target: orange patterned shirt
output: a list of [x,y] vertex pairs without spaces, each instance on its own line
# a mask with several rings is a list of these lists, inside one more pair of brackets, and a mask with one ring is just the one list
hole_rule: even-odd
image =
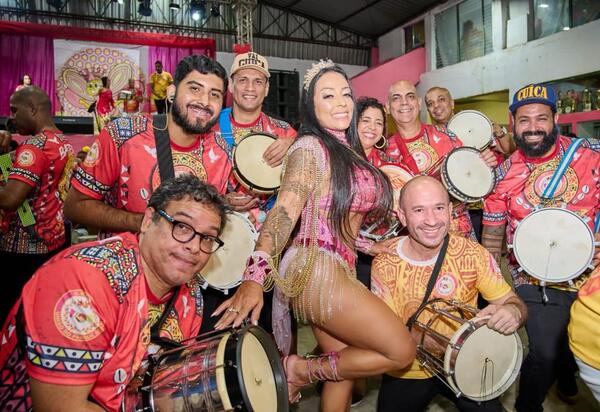
[[[500,299],[512,290],[504,279],[496,262],[486,249],[477,243],[461,236],[451,235],[446,255],[435,285],[429,299],[455,300],[476,308],[478,292],[488,301]],[[429,261],[416,261],[407,257],[401,249],[407,237],[401,237],[395,245],[397,253],[393,255],[385,253],[378,255],[374,260],[372,266],[372,292],[380,298],[405,322],[410,318],[420,305],[424,297],[437,256]],[[393,376],[412,379],[424,379],[432,376],[415,360],[411,366],[405,369],[388,373]],[[423,324],[429,320],[428,312],[424,311],[419,319]],[[438,332],[448,333],[448,330],[443,330],[435,322],[433,326]]]
[[571,311],[571,320],[568,328],[570,347],[575,355],[593,368],[600,369],[600,337],[598,334],[598,325],[600,321],[600,267],[597,267],[592,273],[587,281],[579,291],[577,299],[572,306]]

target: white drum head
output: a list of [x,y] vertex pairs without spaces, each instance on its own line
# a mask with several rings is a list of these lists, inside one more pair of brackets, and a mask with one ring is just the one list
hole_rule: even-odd
[[233,158],[234,164],[234,171],[238,179],[242,184],[250,189],[255,189],[259,192],[275,191],[281,184],[282,166],[272,167],[267,164],[263,158],[263,155],[267,148],[275,141],[274,137],[264,134],[251,134],[242,139],[236,147]]
[[251,222],[243,215],[236,212],[227,213],[226,223],[220,238],[224,241],[224,246],[211,255],[208,261],[201,272],[201,277],[212,287],[218,289],[228,289],[237,286],[241,281],[248,257],[250,256],[254,249],[257,238],[257,233]]
[[392,186],[393,192],[393,207],[396,211],[399,207],[399,198],[401,190],[406,183],[411,180],[414,176],[408,171],[402,167],[395,165],[384,165],[379,168],[390,180]]
[[481,158],[478,150],[463,147],[456,149],[448,155],[445,166],[445,170],[449,181],[447,183],[462,194],[474,199],[479,199],[490,193],[493,189],[495,182],[495,173],[493,169],[486,165],[485,161]]
[[578,276],[586,270],[592,261],[594,250],[594,236],[587,224],[576,214],[565,209],[557,208],[545,208],[534,212],[524,218],[518,225],[514,235],[513,248],[516,259],[523,270],[528,274],[540,280],[548,282],[562,282],[570,280]]
[[464,110],[452,116],[446,127],[455,134],[456,134],[466,147],[472,147],[478,149],[482,149],[488,146],[492,140],[493,130],[492,124],[488,117],[479,111],[471,110]]
[[249,400],[254,411],[267,412],[271,411],[276,412],[278,407],[275,377],[272,370],[268,355],[258,338],[251,333],[244,334],[241,350],[241,371],[246,392]]
[[[505,335],[491,329],[484,325],[471,332],[463,342],[464,336],[472,326],[469,322],[462,325],[453,336],[451,345],[457,344],[461,345],[454,366],[454,383],[462,395],[476,401],[484,401],[495,398],[504,392],[515,380],[519,372],[522,360],[522,342],[517,333]],[[444,361],[444,367],[448,373],[451,368],[450,361],[453,350],[449,345]]]

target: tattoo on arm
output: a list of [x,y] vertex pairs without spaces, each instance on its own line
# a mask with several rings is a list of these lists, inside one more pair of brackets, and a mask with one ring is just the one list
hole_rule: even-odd
[[500,260],[505,230],[506,225],[494,226],[484,225],[483,229],[482,238],[482,244],[492,255],[499,264]]
[[273,256],[280,252],[285,245],[293,229],[293,225],[292,220],[289,216],[287,210],[282,206],[275,206],[269,213],[268,217],[261,229],[256,248],[266,252],[270,255]]

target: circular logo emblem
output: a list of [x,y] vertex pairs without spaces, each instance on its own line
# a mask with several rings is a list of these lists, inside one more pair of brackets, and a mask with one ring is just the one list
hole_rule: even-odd
[[434,148],[427,144],[421,140],[416,141],[407,144],[409,152],[413,157],[419,170],[420,171],[424,171],[430,168],[438,159],[437,153]]
[[[183,174],[190,174],[194,175],[204,182],[207,181],[208,176],[203,164],[198,155],[189,153],[173,152],[173,164],[175,176],[179,176]],[[151,187],[152,193],[160,185],[160,177],[158,165],[156,165],[151,175]]]
[[[541,201],[541,198],[553,175],[558,165],[558,160],[555,159],[540,165],[535,168],[527,180],[524,193],[527,200],[534,206],[538,205]],[[571,201],[577,193],[578,187],[578,178],[575,172],[572,168],[568,167],[558,183],[551,200],[545,204],[548,206],[558,206],[562,203],[567,203]]]
[[61,334],[69,339],[77,341],[88,341],[95,338],[104,331],[104,326],[102,321],[93,306],[91,298],[82,290],[72,290],[65,293],[58,301],[55,306],[54,313],[54,321],[57,328]]
[[84,161],[84,165],[88,167],[92,167],[96,165],[99,159],[100,154],[100,150],[99,145],[97,141],[95,141],[90,148],[90,149],[86,156]]
[[20,152],[18,157],[17,160],[17,164],[20,166],[26,167],[30,166],[34,163],[35,159],[35,155],[31,150],[25,149]]
[[448,273],[444,273],[436,282],[436,294],[441,297],[448,297],[452,296],[457,286],[457,282],[455,278],[452,274]]

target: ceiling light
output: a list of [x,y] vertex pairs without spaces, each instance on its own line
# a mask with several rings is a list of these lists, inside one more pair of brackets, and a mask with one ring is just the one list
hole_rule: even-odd
[[169,7],[170,9],[175,11],[180,10],[180,5],[176,2],[172,1],[171,3],[170,1]]
[[189,5],[191,18],[195,21],[202,20],[200,19],[204,20],[206,16],[206,1],[204,0],[191,0]]
[[541,3],[537,6],[540,8],[549,8],[549,5],[546,3]]
[[570,30],[570,27],[568,26],[566,26],[561,30],[566,31]]
[[63,1],[61,0],[47,0],[47,4],[53,7],[58,10],[59,8],[60,10],[63,6]]
[[119,5],[123,5],[124,4],[124,0],[116,0],[116,1]]
[[214,3],[213,4],[210,9],[210,13],[212,17],[219,17],[221,13],[220,12],[220,7],[218,4]]
[[150,17],[152,15],[151,0],[141,0],[139,3],[138,10],[138,14],[139,14],[146,17]]

